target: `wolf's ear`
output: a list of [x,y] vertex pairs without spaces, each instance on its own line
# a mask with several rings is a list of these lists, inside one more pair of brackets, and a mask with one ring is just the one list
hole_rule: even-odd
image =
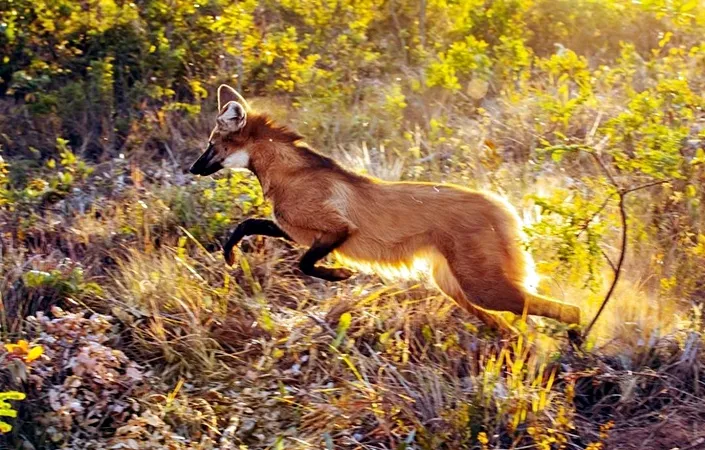
[[245,125],[247,118],[247,112],[244,106],[235,101],[229,101],[222,109],[216,120],[219,129],[230,132],[235,132],[241,130]]
[[238,102],[243,106],[246,111],[250,110],[249,104],[247,102],[236,90],[225,84],[219,86],[217,93],[218,101],[218,110],[221,111],[223,106],[232,101]]

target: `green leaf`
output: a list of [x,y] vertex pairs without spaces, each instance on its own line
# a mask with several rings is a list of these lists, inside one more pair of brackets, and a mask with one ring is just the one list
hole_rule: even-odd
[[274,450],[282,450],[285,448],[284,445],[284,438],[280,436],[279,436],[274,444],[272,448]]
[[564,151],[560,150],[556,150],[551,153],[551,157],[553,161],[558,163],[561,162],[562,159],[564,154]]
[[426,342],[431,343],[433,342],[433,332],[431,328],[428,324],[425,324],[422,328],[422,334]]
[[9,432],[12,428],[12,426],[5,422],[0,420],[0,434]]
[[692,165],[703,164],[705,164],[705,151],[701,148],[699,148],[696,152],[695,156],[691,162]]
[[0,408],[0,416],[11,417],[17,417],[17,411],[10,409],[4,409]]
[[332,345],[335,348],[337,348],[345,337],[347,331],[351,324],[352,318],[351,313],[347,312],[341,315],[337,329],[337,335]]
[[686,186],[685,191],[687,197],[691,198],[695,198],[697,194],[697,191],[695,186],[691,184],[690,184]]

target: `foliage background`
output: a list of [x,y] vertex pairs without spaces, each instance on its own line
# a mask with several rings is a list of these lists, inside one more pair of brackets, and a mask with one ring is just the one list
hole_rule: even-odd
[[[705,7],[698,0],[419,0],[260,0],[230,1],[0,0],[0,184],[2,337],[9,343],[27,336],[47,348],[43,357],[29,362],[8,350],[0,359],[7,390],[27,392],[9,442],[58,447],[138,448],[321,448],[509,448],[532,445],[542,448],[625,448],[637,441],[644,448],[668,448],[701,439],[703,418],[696,406],[704,389],[698,377],[705,287],[705,89]],[[627,196],[629,250],[621,284],[582,354],[569,353],[562,343],[560,326],[543,321],[526,337],[508,342],[486,334],[434,292],[410,283],[386,284],[362,274],[343,286],[324,285],[291,273],[297,250],[276,241],[251,240],[234,271],[226,269],[218,250],[228,230],[244,216],[270,214],[255,179],[239,172],[201,180],[183,174],[202,148],[212,125],[215,87],[224,82],[233,85],[259,109],[297,128],[316,147],[355,169],[389,179],[435,180],[495,191],[509,198],[522,214],[544,292],[581,306],[591,319],[611,280],[621,237],[615,192],[657,183]],[[127,377],[125,383],[99,383],[103,376]],[[655,418],[666,418],[666,428],[654,428]]]

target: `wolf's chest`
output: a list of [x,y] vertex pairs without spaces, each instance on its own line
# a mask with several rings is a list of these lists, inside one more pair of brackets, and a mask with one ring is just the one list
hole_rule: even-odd
[[298,244],[304,246],[311,246],[316,238],[320,236],[320,232],[295,226],[290,223],[280,214],[278,214],[276,208],[273,215],[273,221],[293,239]]

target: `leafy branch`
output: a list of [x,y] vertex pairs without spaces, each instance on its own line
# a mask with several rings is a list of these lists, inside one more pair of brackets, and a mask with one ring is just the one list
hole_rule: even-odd
[[[615,264],[603,249],[601,253],[610,266],[614,274],[611,284],[597,312],[579,338],[582,343],[587,337],[612,297],[619,281],[626,256],[628,243],[628,220],[625,203],[627,196],[634,192],[671,182],[672,178],[654,181],[632,187],[623,187],[614,175],[608,166],[600,157],[601,152],[607,143],[607,137],[594,145],[590,145],[594,136],[594,130],[590,135],[587,144],[558,145],[549,148],[553,160],[559,162],[565,153],[578,152],[585,152],[591,156],[599,169],[605,176],[612,188],[600,206],[584,222],[578,231],[576,237],[580,237],[603,212],[616,196],[621,225],[621,241],[619,257]],[[600,122],[598,117],[596,124]]]

